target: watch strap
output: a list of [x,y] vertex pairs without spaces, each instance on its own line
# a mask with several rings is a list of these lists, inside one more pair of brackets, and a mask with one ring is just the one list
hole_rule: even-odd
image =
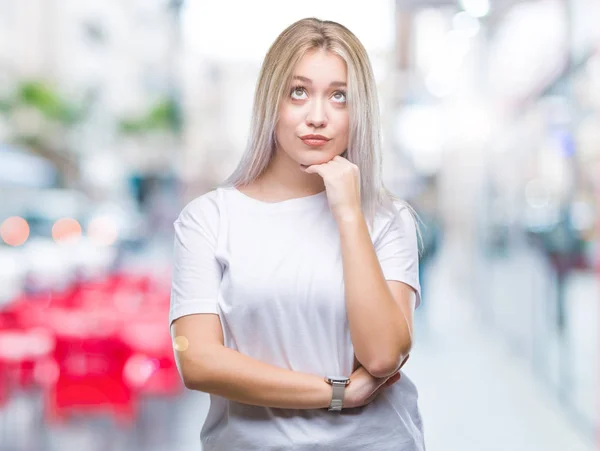
[[332,397],[330,405],[328,411],[341,411],[342,409],[345,389],[347,384],[344,382],[338,382],[334,381],[331,385],[332,385]]

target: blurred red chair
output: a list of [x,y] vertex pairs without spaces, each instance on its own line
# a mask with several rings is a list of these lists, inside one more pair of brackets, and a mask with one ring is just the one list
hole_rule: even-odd
[[119,339],[117,334],[119,323],[115,318],[109,319],[102,312],[68,311],[54,312],[53,321],[63,322],[63,329],[59,331],[57,326],[57,340],[54,358],[58,367],[58,376],[55,383],[48,387],[45,401],[46,417],[49,422],[63,422],[69,414],[76,413],[88,414],[111,413],[119,425],[131,425],[135,416],[135,399],[131,389],[124,379],[124,367],[131,354],[131,350]]
[[32,328],[4,328],[0,329],[0,365],[3,369],[3,374],[6,382],[11,387],[22,389],[30,388],[36,383],[35,372],[37,363],[51,355],[55,348],[55,338],[51,331],[42,327],[34,327]]
[[121,339],[135,352],[129,359],[125,368],[125,378],[132,388],[138,393],[143,395],[166,396],[173,396],[179,394],[183,388],[174,358],[171,338],[164,324],[164,317],[151,318],[146,315],[145,319],[142,315],[137,322],[133,322],[121,331]]
[[178,393],[183,389],[174,360],[170,336],[164,323],[169,307],[169,291],[167,286],[158,282],[151,276],[120,272],[92,280],[81,280],[59,291],[24,295],[15,300],[0,313],[0,348],[6,349],[4,357],[0,354],[0,366],[7,368],[0,373],[0,397],[3,388],[2,377],[10,375],[22,388],[36,384],[44,388],[45,415],[49,422],[63,421],[72,413],[110,413],[122,424],[129,424],[134,420],[137,395],[151,395],[170,396]]

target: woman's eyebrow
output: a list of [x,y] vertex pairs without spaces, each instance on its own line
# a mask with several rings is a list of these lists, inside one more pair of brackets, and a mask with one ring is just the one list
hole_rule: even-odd
[[[296,75],[292,78],[295,80],[298,80],[308,84],[312,84],[312,80],[306,77],[298,75]],[[334,86],[339,87],[345,87],[347,83],[340,81],[334,81],[330,83],[331,88],[332,87]]]

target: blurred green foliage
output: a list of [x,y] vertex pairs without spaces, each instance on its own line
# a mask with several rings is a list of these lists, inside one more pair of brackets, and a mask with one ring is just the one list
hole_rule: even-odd
[[145,114],[137,118],[130,118],[121,120],[119,126],[122,133],[129,134],[141,134],[154,131],[168,131],[179,132],[181,124],[179,110],[176,102],[171,99],[166,99],[158,102]]
[[47,82],[34,80],[35,81],[24,81],[19,84],[12,95],[8,98],[0,99],[0,112],[9,113],[13,110],[23,107],[31,107],[36,109],[41,113],[49,120],[55,121],[66,126],[73,125],[85,116],[85,106],[77,106],[66,100],[52,87]]
[[65,184],[67,179],[75,182],[78,178],[78,170],[77,159],[65,138],[68,131],[78,123],[84,120],[87,115],[90,104],[88,99],[77,104],[71,101],[50,83],[43,80],[25,80],[18,82],[10,94],[0,100],[0,114],[10,116],[24,110],[31,109],[37,111],[50,126],[44,126],[31,128],[25,123],[18,121],[12,121],[9,130],[8,142],[21,146],[53,163],[60,173],[60,184]]
[[18,91],[18,98],[21,103],[36,108],[48,118],[59,122],[66,125],[72,125],[84,116],[83,107],[78,108],[63,99],[53,90],[49,86],[42,82],[26,82],[21,85]]

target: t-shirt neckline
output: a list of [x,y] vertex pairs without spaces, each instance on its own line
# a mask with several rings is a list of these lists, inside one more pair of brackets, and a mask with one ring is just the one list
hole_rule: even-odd
[[277,210],[285,210],[309,207],[322,203],[323,199],[326,199],[326,189],[316,194],[274,202],[263,201],[252,197],[242,192],[237,187],[228,187],[227,189],[234,193],[238,199],[258,208],[274,211]]

